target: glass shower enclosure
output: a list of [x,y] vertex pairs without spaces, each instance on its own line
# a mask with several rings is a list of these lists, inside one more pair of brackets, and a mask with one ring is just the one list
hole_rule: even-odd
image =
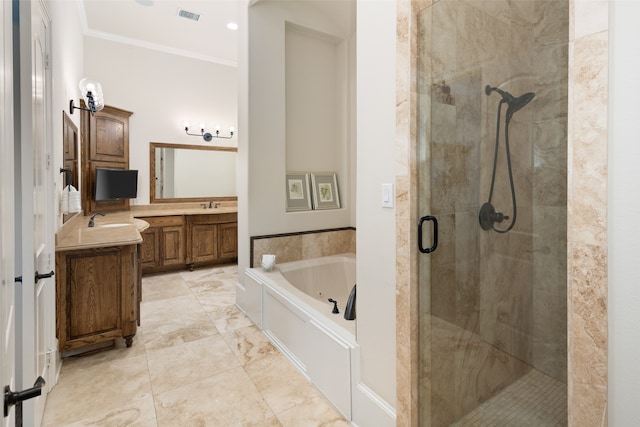
[[506,426],[566,426],[567,337],[566,316],[566,235],[568,22],[569,2],[562,0],[534,0],[530,1],[438,0],[419,12],[418,43],[418,151],[419,208],[421,217],[419,270],[420,344],[419,417],[421,426],[477,425]]

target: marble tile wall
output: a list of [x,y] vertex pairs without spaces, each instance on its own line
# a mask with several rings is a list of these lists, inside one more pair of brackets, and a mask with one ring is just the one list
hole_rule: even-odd
[[572,21],[570,30],[569,89],[568,214],[567,218],[568,234],[568,370],[569,426],[607,425],[607,182],[608,49],[609,2],[578,0],[570,2]]
[[356,253],[356,230],[352,228],[341,229],[325,230],[266,236],[255,236],[251,237],[252,245],[252,267],[259,267],[263,254],[275,254],[277,263],[287,262],[345,253]]
[[[522,172],[533,177],[527,188],[521,190],[530,213],[522,219],[534,234],[518,244],[534,254],[526,268],[533,279],[528,290],[533,303],[530,315],[524,318],[533,332],[524,349],[532,364],[552,376],[562,377],[568,361],[569,425],[606,424],[606,154],[608,1],[569,1],[569,7],[557,1],[515,2],[511,17],[517,25],[535,24],[532,37],[537,43],[533,61],[523,56],[520,62],[530,64],[537,77],[534,92],[547,102],[537,104],[535,126],[517,131],[514,123],[513,141],[518,132],[530,133],[534,142],[529,153],[530,169]],[[417,426],[419,413],[430,414],[430,406],[438,397],[428,396],[434,360],[429,356],[432,344],[418,339],[417,326],[419,314],[436,304],[446,318],[468,325],[474,317],[462,319],[417,292],[419,271],[430,271],[430,260],[416,257],[412,231],[418,220],[408,213],[417,208],[421,212],[433,206],[421,206],[417,198],[418,176],[432,153],[421,155],[416,152],[421,132],[415,130],[422,126],[430,126],[429,117],[422,117],[417,101],[421,76],[418,70],[418,13],[432,5],[432,1],[397,1],[397,178],[397,286],[398,426]],[[495,1],[481,4],[489,18],[450,21],[459,28],[489,27],[487,19],[503,21],[508,17]],[[568,17],[570,25],[568,57],[567,48],[552,42],[554,33],[567,31],[566,27],[558,26],[558,17]],[[558,69],[545,73],[539,65],[569,68],[568,79],[556,78]],[[429,60],[444,72],[449,62],[432,55]],[[474,40],[455,37],[444,41],[474,46]],[[481,53],[471,48],[465,61],[481,61]],[[441,96],[443,107],[441,121],[452,120],[447,112],[447,98]],[[552,329],[548,325],[563,325],[564,310],[568,310],[568,328]],[[435,334],[432,322],[424,322],[422,333]],[[524,37],[521,33],[512,31],[498,40]],[[476,274],[469,262],[465,267],[467,279]],[[456,54],[454,49],[442,49],[442,58]],[[418,402],[415,390],[425,396],[428,403]],[[563,357],[562,343],[569,342],[568,356]],[[569,87],[568,112],[562,96]],[[563,133],[568,133],[568,147],[561,146]],[[568,244],[557,237],[567,233]],[[532,89],[524,87],[512,91],[519,93]],[[551,358],[545,356],[549,351],[558,353]],[[513,69],[505,69],[505,77],[513,73]],[[504,251],[515,242],[505,242]],[[432,188],[421,189],[431,196]],[[446,12],[438,19],[448,19]],[[564,282],[567,288],[555,285]],[[490,129],[485,125],[483,135]]]

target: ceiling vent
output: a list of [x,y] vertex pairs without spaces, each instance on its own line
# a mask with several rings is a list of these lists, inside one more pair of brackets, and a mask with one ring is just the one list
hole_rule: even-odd
[[200,14],[182,9],[178,9],[178,16],[184,18],[195,21],[197,22],[200,18]]

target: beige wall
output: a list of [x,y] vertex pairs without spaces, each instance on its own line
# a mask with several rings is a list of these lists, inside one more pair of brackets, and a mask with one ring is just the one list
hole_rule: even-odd
[[[360,381],[390,405],[394,407],[396,402],[395,383],[395,332],[396,234],[394,230],[398,205],[392,209],[381,207],[381,184],[394,183],[397,166],[395,159],[395,89],[392,83],[395,79],[395,2],[374,2],[364,1],[358,3],[357,29],[358,35],[357,59],[358,63],[357,130],[358,137],[357,218],[358,341],[362,348],[362,369]],[[362,410],[368,408],[364,405],[354,407],[354,421],[362,425],[377,425]],[[354,396],[354,401],[359,402],[359,389]],[[402,196],[397,192],[396,199]]]
[[[395,7],[394,2],[366,2],[358,4],[357,45],[337,20],[324,21],[321,13],[295,2],[259,2],[249,9],[249,39],[247,43],[250,59],[248,67],[249,95],[246,102],[248,134],[247,149],[244,154],[241,140],[241,157],[248,156],[248,195],[238,203],[248,209],[248,229],[240,231],[241,241],[256,235],[356,226],[358,294],[357,340],[360,345],[357,367],[361,368],[355,375],[353,406],[354,421],[360,425],[393,425],[395,397],[395,210],[381,208],[381,183],[394,183],[394,153],[395,103],[393,87],[380,83],[394,81]],[[338,82],[346,98],[346,107],[340,115],[345,124],[335,139],[344,143],[332,157],[344,156],[338,170],[345,207],[340,210],[285,213],[283,188],[285,168],[299,164],[312,170],[325,158],[313,155],[318,145],[333,149],[331,142],[325,140],[333,134],[317,135],[323,124],[314,122],[313,146],[298,152],[312,153],[306,159],[291,157],[300,155],[285,147],[305,129],[289,127],[297,123],[287,123],[286,89],[295,86],[296,82],[287,83],[285,77],[285,21],[348,40],[336,50],[349,52],[345,66],[349,71],[345,81]],[[239,272],[249,265],[243,249],[239,261]],[[356,75],[354,47],[357,52],[358,74]],[[323,111],[323,121],[331,121]],[[353,142],[357,128],[357,145]]]
[[149,142],[181,143],[198,145],[237,146],[237,137],[230,139],[214,139],[208,144],[199,136],[186,136],[184,130],[184,121],[188,119],[197,129],[202,122],[211,129],[219,123],[223,132],[230,126],[237,127],[237,103],[238,83],[236,67],[232,67],[92,37],[84,37],[84,76],[99,81],[102,85],[106,104],[134,112],[129,121],[130,169],[139,169],[138,195],[133,204],[149,204]]
[[640,90],[640,81],[637,77],[640,70],[640,56],[636,55],[637,47],[627,41],[640,39],[640,28],[637,24],[640,16],[640,2],[616,2],[611,5],[612,18],[609,62],[610,112],[608,186],[609,196],[608,205],[609,297],[608,388],[608,418],[610,426],[640,425],[640,408],[638,404],[640,389],[640,364],[636,361],[640,350],[640,326],[638,311],[640,303],[640,271],[637,267],[638,254],[640,250],[640,228],[635,225],[640,213],[640,200],[637,196],[637,184],[640,180],[640,169],[638,163],[640,152],[637,136],[640,132],[640,109],[636,97]]
[[[69,114],[69,100],[74,99],[77,105],[80,93],[78,83],[83,77],[84,62],[82,30],[77,6],[74,2],[60,1],[49,1],[47,5],[51,15],[52,25],[52,77],[53,83],[52,96],[53,163],[55,170],[63,166],[62,127],[63,111]],[[55,174],[57,199],[64,186],[64,174]],[[76,112],[71,118],[80,130],[80,115]],[[59,209],[59,204],[56,202],[56,213]],[[57,225],[61,226],[61,220],[59,220]],[[61,219],[60,215],[55,216]]]
[[[312,107],[308,107],[304,118],[315,125],[305,131],[314,133],[309,139],[303,137],[305,130],[293,123],[288,124],[286,98],[295,95],[287,93],[286,79],[285,32],[287,22],[336,37],[348,40],[351,36],[335,22],[327,19],[308,6],[292,2],[260,2],[249,8],[249,63],[248,144],[249,208],[248,235],[259,235],[352,226],[351,215],[355,204],[353,167],[354,159],[350,157],[351,141],[347,133],[350,128],[348,121],[343,127],[342,136],[334,133],[335,139],[319,137]],[[342,208],[334,210],[285,213],[286,202],[284,189],[285,175],[288,166],[315,171],[331,168],[338,173],[338,184],[340,188]],[[348,70],[341,77],[342,81],[337,83],[346,88],[349,82],[348,77],[353,70]],[[331,159],[314,153],[321,152],[325,144],[327,151],[334,153]],[[303,148],[296,150],[288,149],[287,144],[296,144]],[[345,93],[340,95],[341,106],[348,100]],[[247,266],[239,259],[240,272]],[[332,120],[325,124],[331,127],[336,123]],[[323,114],[321,123],[328,119]]]

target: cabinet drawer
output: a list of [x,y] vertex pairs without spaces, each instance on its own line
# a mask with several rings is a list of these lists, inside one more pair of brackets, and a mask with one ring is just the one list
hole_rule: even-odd
[[205,224],[215,224],[233,222],[237,221],[237,213],[225,213],[223,214],[203,214],[193,215],[189,216],[189,220],[191,224],[198,224],[196,225]]
[[150,227],[178,226],[184,225],[184,216],[180,215],[175,216],[169,216],[147,217],[140,217],[139,219],[143,220],[149,223]]

